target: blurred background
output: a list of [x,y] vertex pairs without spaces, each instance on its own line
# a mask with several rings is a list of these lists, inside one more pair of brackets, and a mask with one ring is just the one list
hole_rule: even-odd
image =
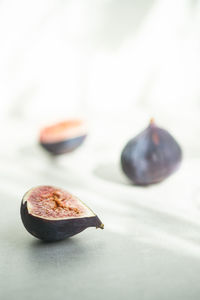
[[200,73],[200,1],[196,0],[90,0],[54,0],[16,1],[9,0],[0,2],[0,83],[1,118],[3,125],[1,129],[2,145],[6,145],[5,151],[24,141],[28,143],[37,138],[38,129],[45,124],[70,117],[82,117],[88,120],[93,144],[110,149],[111,143],[119,150],[126,141],[147,126],[150,118],[154,117],[158,125],[166,128],[176,137],[183,146],[185,155],[189,157],[197,157],[200,150],[199,136],[200,132],[200,87],[199,83]]
[[[94,299],[178,300],[199,299],[200,247],[200,185],[199,181],[200,153],[200,0],[39,0],[29,1],[0,0],[0,132],[1,136],[0,159],[0,200],[1,204],[0,233],[2,244],[0,248],[0,298],[6,300],[15,299],[62,299],[67,296],[72,299]],[[88,230],[74,238],[52,245],[39,243],[24,230],[19,213],[20,202],[24,193],[33,186],[46,184],[62,187],[76,195],[95,211],[105,225],[105,231]],[[158,125],[169,131],[183,148],[184,158],[180,170],[162,183],[144,188],[131,185],[120,170],[119,162],[122,149],[128,140],[147,127],[152,116]],[[87,121],[89,134],[83,145],[73,153],[53,159],[38,144],[39,131],[42,126],[68,118],[82,118]]]

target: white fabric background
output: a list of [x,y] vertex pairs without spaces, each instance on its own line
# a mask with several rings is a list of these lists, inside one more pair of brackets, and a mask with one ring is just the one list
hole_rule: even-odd
[[[84,237],[88,237],[89,254],[85,254],[88,260],[91,256],[95,258],[91,265],[96,271],[94,278],[103,282],[101,288],[105,291],[104,300],[108,291],[107,280],[112,284],[111,299],[118,299],[126,291],[129,299],[147,300],[166,299],[185,299],[196,300],[199,293],[198,274],[199,261],[200,189],[199,177],[200,161],[200,118],[200,84],[200,1],[178,0],[83,0],[56,0],[14,1],[0,1],[0,114],[1,120],[0,175],[1,204],[4,209],[0,221],[0,233],[3,238],[3,245],[1,249],[3,288],[2,300],[10,299],[11,294],[22,300],[30,296],[29,291],[38,285],[38,281],[54,274],[54,269],[62,265],[63,271],[56,279],[59,295],[63,296],[65,276],[70,269],[66,263],[65,251],[72,248],[71,265],[78,263],[79,271],[84,273],[84,264],[77,245],[58,246],[33,249],[26,246],[31,236],[26,235],[19,218],[19,202],[24,192],[32,186],[40,184],[52,184],[65,187],[82,199],[100,215],[105,225],[104,233],[95,235],[93,244],[92,231],[76,238],[78,245],[85,245]],[[178,172],[161,184],[146,188],[134,187],[128,184],[119,167],[120,151],[128,139],[135,135],[147,125],[152,116],[160,126],[169,130],[181,144],[184,154],[183,164]],[[64,118],[83,116],[89,123],[89,136],[82,148],[68,156],[63,156],[53,163],[37,144],[39,128],[44,124]],[[111,242],[120,240],[128,262],[132,257],[133,249],[138,248],[142,256],[140,265],[133,268],[127,263],[127,273],[136,272],[138,290],[126,285],[128,279],[110,275],[104,267],[108,266],[116,271],[122,267],[112,259],[122,257],[115,249],[115,242]],[[12,265],[6,254],[12,253],[15,246],[15,254],[12,258],[18,268],[14,269],[11,278],[9,273]],[[190,266],[181,272],[172,261],[177,261],[180,256],[180,266]],[[104,254],[99,265],[95,265],[101,255],[95,245],[95,241]],[[91,282],[88,289],[95,292],[98,288],[91,277]],[[80,290],[89,283],[82,277],[79,282]],[[57,294],[52,289],[49,293],[49,299],[55,299]],[[54,253],[51,266],[46,260],[50,253]],[[41,266],[40,276],[35,270],[35,262]],[[46,289],[40,286],[39,295],[46,295]],[[27,282],[27,286],[22,288],[20,277]],[[114,290],[119,279],[121,291]],[[149,268],[146,275],[145,262],[149,260]],[[82,299],[90,299],[86,291]],[[78,273],[73,273],[72,281],[76,279]],[[165,289],[168,284],[173,286],[172,290]],[[161,276],[162,268],[167,271]],[[196,271],[188,274],[187,269]],[[141,270],[145,273],[146,277],[141,276]],[[102,299],[99,293],[96,299]],[[160,296],[155,298],[155,291]],[[69,290],[74,288],[70,283]],[[126,250],[126,243],[130,246]]]
[[200,133],[199,110],[199,92],[200,62],[199,58],[200,38],[200,1],[183,0],[113,1],[109,0],[99,1],[86,0],[60,1],[1,1],[0,12],[0,83],[1,118],[22,122],[26,128],[33,126],[35,131],[41,125],[62,118],[80,115],[88,119],[92,128],[94,120],[97,128],[101,127],[106,135],[108,125],[106,120],[119,130],[123,127],[123,133],[128,136],[133,135],[146,125],[150,117],[154,117],[160,125],[169,129],[178,137],[188,155],[198,155],[200,145],[197,137]]

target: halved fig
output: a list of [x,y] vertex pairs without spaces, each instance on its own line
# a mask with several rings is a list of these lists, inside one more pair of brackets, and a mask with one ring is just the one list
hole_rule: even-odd
[[64,190],[53,186],[40,186],[30,189],[23,197],[21,207],[21,215],[22,221],[27,231],[37,238],[46,241],[57,241],[77,234],[89,227],[104,228],[104,226],[97,216],[97,215],[75,196]]
[[67,120],[52,125],[44,128],[40,131],[40,135],[39,139],[41,146],[52,154],[57,155],[71,152],[73,151],[81,145],[85,139],[87,135],[86,132],[86,126],[84,121],[82,120]]

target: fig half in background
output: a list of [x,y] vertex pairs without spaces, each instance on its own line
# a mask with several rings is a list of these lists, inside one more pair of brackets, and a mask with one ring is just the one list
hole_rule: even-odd
[[182,152],[180,147],[174,138],[165,130],[161,128],[157,127],[152,119],[149,126],[137,136],[129,141],[123,150],[121,156],[121,165],[124,172],[127,176],[134,184],[141,185],[147,185],[156,183],[160,182],[169,176],[176,171],[180,164],[182,159]]
[[52,154],[57,155],[72,152],[82,144],[86,137],[86,126],[84,121],[82,120],[67,120],[44,128],[40,131],[40,143],[43,148],[48,151]]
[[31,189],[23,197],[21,205],[21,215],[22,221],[27,231],[37,238],[46,241],[57,241],[77,234],[89,227],[104,228],[104,226],[97,216],[83,203],[76,197],[66,191],[56,187],[50,186],[39,186]]

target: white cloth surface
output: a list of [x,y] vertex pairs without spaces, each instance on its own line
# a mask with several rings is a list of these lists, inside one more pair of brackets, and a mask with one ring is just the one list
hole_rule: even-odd
[[[82,299],[187,300],[199,299],[200,245],[200,185],[199,180],[200,158],[199,82],[200,64],[199,54],[200,38],[200,1],[181,0],[139,1],[84,0],[70,1],[10,1],[0,1],[0,102],[1,106],[0,189],[0,235],[1,239],[0,256],[0,298],[4,300],[17,299]],[[21,223],[19,211],[21,198],[26,191],[33,186],[43,184],[56,185],[67,189],[82,199],[99,215],[105,225],[104,231],[89,229],[71,239],[55,244],[42,244],[28,234]],[[153,115],[159,125],[169,130],[180,142],[184,155],[183,163],[179,171],[162,183],[145,188],[130,185],[120,170],[119,161],[121,151],[127,140],[142,130]],[[84,145],[74,153],[54,160],[38,146],[38,132],[42,124],[74,116],[82,116],[88,121],[89,135]]]

